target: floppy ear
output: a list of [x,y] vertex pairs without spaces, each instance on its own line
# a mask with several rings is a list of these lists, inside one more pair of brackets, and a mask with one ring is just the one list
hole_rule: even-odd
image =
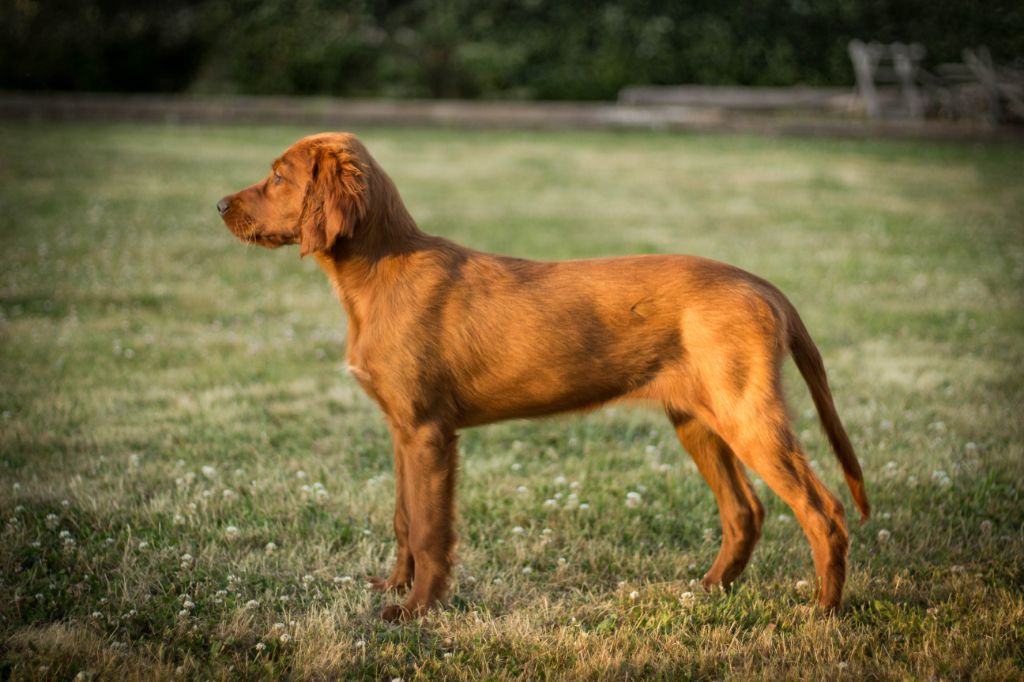
[[313,162],[310,182],[307,186],[302,210],[299,220],[301,256],[329,250],[339,237],[352,237],[356,224],[364,215],[366,203],[366,178],[362,165],[356,156],[346,151],[324,149],[319,151]]

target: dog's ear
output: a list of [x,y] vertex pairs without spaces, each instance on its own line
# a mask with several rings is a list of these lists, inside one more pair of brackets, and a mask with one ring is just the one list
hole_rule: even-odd
[[351,237],[365,212],[367,187],[365,170],[357,156],[345,150],[323,148],[316,151],[299,221],[300,256],[329,250],[339,238]]

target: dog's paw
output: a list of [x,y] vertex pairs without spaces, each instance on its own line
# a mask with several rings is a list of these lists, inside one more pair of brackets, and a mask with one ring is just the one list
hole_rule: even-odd
[[384,621],[392,623],[402,622],[411,618],[411,612],[398,603],[384,608],[381,613],[381,617]]

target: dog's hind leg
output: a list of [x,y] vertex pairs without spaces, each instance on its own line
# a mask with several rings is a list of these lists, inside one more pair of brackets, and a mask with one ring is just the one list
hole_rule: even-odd
[[709,428],[694,418],[668,411],[681,444],[689,452],[701,474],[711,488],[717,500],[723,535],[721,547],[716,559],[702,581],[705,587],[720,585],[727,587],[741,574],[748,562],[759,538],[764,515],[763,506],[751,486],[742,466],[726,443]]
[[774,400],[741,410],[746,419],[731,419],[717,429],[743,463],[759,474],[793,511],[811,545],[818,582],[818,599],[822,606],[831,609],[838,608],[845,582],[849,541],[842,504],[816,477],[789,426],[780,394]]

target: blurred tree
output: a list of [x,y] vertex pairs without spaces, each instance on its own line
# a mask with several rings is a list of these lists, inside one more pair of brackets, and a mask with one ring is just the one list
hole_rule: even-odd
[[429,97],[500,97],[566,99],[610,99],[625,85],[688,83],[768,85],[853,83],[846,47],[850,39],[918,41],[929,49],[929,62],[959,61],[962,48],[987,43],[998,63],[1024,57],[1024,3],[996,0],[981,5],[967,0],[757,0],[722,3],[712,0],[616,0],[590,4],[545,0],[351,0],[162,0],[161,4],[122,0],[0,0],[0,88],[35,90],[179,91]]

